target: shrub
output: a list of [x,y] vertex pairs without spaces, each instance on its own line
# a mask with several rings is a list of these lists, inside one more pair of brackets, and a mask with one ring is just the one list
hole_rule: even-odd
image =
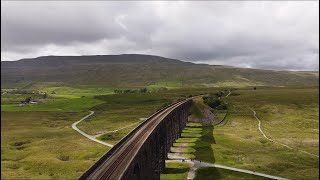
[[[217,92],[216,94],[211,94],[208,96],[201,97],[203,98],[203,102],[212,108],[220,110],[226,110],[227,108],[227,104],[222,101],[219,98],[218,100],[219,96],[217,96]],[[218,93],[219,95],[222,93]]]

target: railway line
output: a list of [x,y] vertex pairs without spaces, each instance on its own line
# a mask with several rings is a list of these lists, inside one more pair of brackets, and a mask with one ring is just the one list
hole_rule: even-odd
[[[150,116],[147,120],[142,123],[125,137],[90,168],[78,179],[108,179],[112,180],[119,179],[126,179],[126,177],[124,176],[130,167],[134,163],[134,159],[138,154],[146,141],[151,135],[163,120],[171,113],[186,104],[191,102],[191,98],[175,103],[164,108]],[[138,174],[136,179],[140,179]]]

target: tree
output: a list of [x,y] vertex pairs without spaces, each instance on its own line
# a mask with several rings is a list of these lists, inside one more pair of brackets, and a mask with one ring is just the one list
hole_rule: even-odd
[[211,99],[208,103],[208,105],[212,108],[214,108],[218,107],[221,103],[222,102],[218,99]]
[[203,96],[204,103],[211,107],[211,108],[215,108],[221,104],[221,101],[214,96],[205,96],[204,98]]
[[47,93],[44,93],[43,96],[44,99],[47,98]]

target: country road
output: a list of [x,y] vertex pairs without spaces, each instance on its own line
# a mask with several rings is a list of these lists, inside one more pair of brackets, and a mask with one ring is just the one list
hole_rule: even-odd
[[[266,135],[263,131],[261,127],[261,120],[256,116],[256,112],[255,111],[251,109],[252,113],[253,111],[253,116],[257,119],[259,123],[258,124],[258,128],[262,135],[268,140],[275,143],[279,144],[292,150],[296,148],[294,148],[280,142],[274,140],[266,136]],[[299,150],[298,148],[298,152],[299,151],[306,154],[320,158],[319,157],[319,156],[305,151],[303,150]]]
[[91,140],[101,144],[109,147],[113,147],[113,145],[108,143],[106,143],[95,138],[94,136],[90,135],[87,134],[76,127],[77,124],[89,117],[94,114],[94,111],[90,111],[90,114],[82,118],[78,121],[72,124],[72,128],[84,136]]

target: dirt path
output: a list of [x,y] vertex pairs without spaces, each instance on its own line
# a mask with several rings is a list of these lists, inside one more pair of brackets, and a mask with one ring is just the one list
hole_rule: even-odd
[[[258,123],[258,128],[262,135],[268,140],[275,143],[279,144],[292,150],[296,148],[294,148],[280,142],[274,140],[266,136],[266,135],[263,131],[261,127],[261,120],[256,116],[256,112],[255,111],[251,109],[252,113],[253,111],[253,116],[258,120],[259,124]],[[319,157],[319,156],[305,151],[303,150],[299,150],[298,148],[298,152],[299,151],[306,154],[320,158]]]
[[87,134],[76,127],[77,124],[89,117],[94,114],[94,111],[90,111],[90,114],[82,118],[78,121],[72,124],[72,128],[84,136],[91,140],[101,144],[109,147],[113,147],[113,145],[108,143],[106,143],[95,138],[94,136],[90,135]]
[[228,95],[225,96],[228,97],[231,93],[230,89]]
[[[250,174],[254,175],[268,178],[272,179],[281,180],[286,180],[288,179],[284,178],[267,174],[265,174],[253,171],[237,168],[232,167],[228,166],[221,165],[208,163],[206,162],[201,162],[197,160],[190,161],[192,160],[186,158],[184,162],[191,164],[192,166],[189,171],[188,174],[188,180],[191,180],[195,178],[196,170],[201,167],[212,167],[224,169],[235,171],[243,173]],[[182,162],[182,160],[170,160],[173,161],[178,162]]]

